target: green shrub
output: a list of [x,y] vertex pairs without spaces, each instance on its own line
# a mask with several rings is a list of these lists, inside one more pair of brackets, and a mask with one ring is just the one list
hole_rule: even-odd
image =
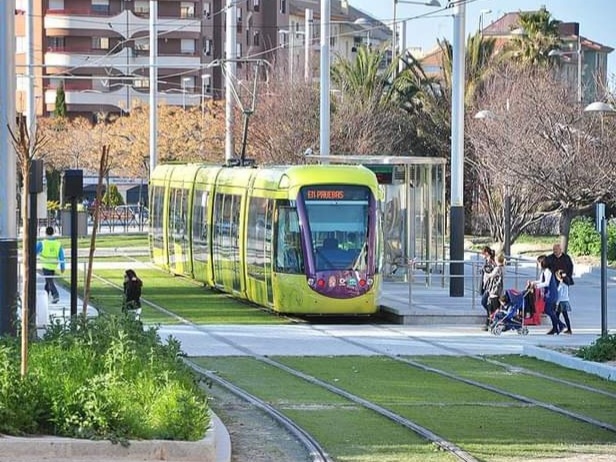
[[19,346],[17,341],[5,341],[0,347],[0,433],[13,434],[29,434],[40,433],[71,437],[99,439],[103,438],[122,441],[128,439],[166,439],[195,440],[203,437],[209,424],[207,399],[194,374],[180,359],[181,352],[178,341],[170,339],[163,345],[155,329],[143,330],[140,323],[127,317],[102,316],[93,320],[77,320],[68,325],[56,324],[50,327],[42,341],[31,344],[29,358],[29,374],[22,380],[19,371]]
[[[600,256],[601,252],[601,235],[596,231],[594,220],[588,217],[577,217],[572,221],[569,238],[569,252],[574,255],[583,256]],[[616,260],[616,225],[612,224],[608,224],[607,231],[607,256],[608,260]]]
[[590,345],[586,347],[582,347],[576,352],[576,356],[590,361],[601,362],[616,360],[616,334],[611,334],[613,335],[602,336]]

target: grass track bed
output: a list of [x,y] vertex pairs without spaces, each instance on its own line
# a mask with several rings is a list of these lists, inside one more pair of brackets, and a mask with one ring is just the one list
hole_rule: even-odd
[[[511,371],[493,364],[466,357],[462,357],[453,362],[449,358],[441,357],[423,357],[414,359],[429,366],[450,371],[469,379],[492,385],[504,390],[558,406],[564,409],[591,417],[595,419],[616,426],[616,400],[593,392],[577,388],[538,377]],[[583,374],[578,372],[578,378],[582,379]],[[578,379],[577,383],[584,383]],[[542,372],[549,375],[548,371]],[[616,441],[616,434],[613,435]]]
[[216,372],[221,376],[271,404],[296,422],[322,443],[326,450],[340,461],[424,461],[446,461],[455,459],[441,452],[436,452],[434,447],[412,432],[333,393],[294,377],[280,370],[251,358],[194,358],[195,363]]
[[[613,454],[616,434],[541,408],[526,404],[427,372],[420,371],[409,366],[384,357],[340,357],[330,358],[302,357],[285,357],[275,359],[389,409],[431,430],[484,460],[523,460],[539,456],[552,457],[570,456],[578,451],[584,454]],[[425,450],[423,445],[397,440],[399,432],[409,435],[407,431],[377,416],[374,424],[359,407],[317,387],[250,358],[200,358],[199,363],[210,369],[217,370],[222,376],[275,406],[313,434],[338,461],[380,461],[449,460],[445,454]],[[413,357],[454,373],[464,362],[476,360],[448,357]],[[614,409],[613,400],[602,396],[602,407]],[[499,367],[492,365],[493,371],[479,370],[483,376],[491,377]],[[516,390],[518,377],[509,374],[510,385]],[[358,427],[371,429],[358,434]],[[545,387],[544,379],[536,379]]]
[[[174,324],[180,321],[148,305],[146,301],[162,307],[196,324],[280,324],[290,322],[286,319],[264,311],[250,304],[236,300],[225,294],[210,290],[182,277],[177,277],[158,269],[142,269],[137,272],[144,283],[142,298],[143,313],[142,318],[145,323],[164,324]],[[108,313],[117,313],[121,312],[123,273],[122,269],[95,269],[91,287],[92,292],[91,301],[92,305]],[[83,292],[83,287],[81,283],[78,291]],[[98,278],[102,278],[116,286],[109,284]]]

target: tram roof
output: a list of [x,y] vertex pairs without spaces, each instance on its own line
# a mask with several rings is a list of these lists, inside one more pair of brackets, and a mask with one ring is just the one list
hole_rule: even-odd
[[362,155],[330,155],[324,156],[312,154],[304,157],[310,161],[319,162],[327,162],[345,164],[365,164],[404,165],[441,165],[446,164],[447,159],[439,157],[400,156]]

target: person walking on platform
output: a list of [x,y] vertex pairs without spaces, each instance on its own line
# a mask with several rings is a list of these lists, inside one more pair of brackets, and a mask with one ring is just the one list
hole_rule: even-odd
[[46,236],[44,240],[37,242],[36,253],[40,257],[43,274],[45,278],[45,290],[52,298],[51,304],[56,304],[59,300],[59,294],[56,286],[54,280],[58,266],[59,264],[61,273],[65,272],[65,255],[61,242],[57,241],[54,236],[54,227],[48,226],[45,231]]
[[550,318],[552,325],[552,329],[546,334],[550,335],[559,334],[561,330],[556,312],[556,303],[558,298],[557,287],[557,282],[549,265],[548,258],[544,255],[542,255],[537,258],[537,262],[540,266],[542,273],[540,279],[532,282],[533,287],[543,289],[545,308],[545,314]]
[[554,273],[559,283],[557,291],[558,292],[557,315],[562,332],[562,323],[560,320],[560,314],[562,314],[565,322],[566,330],[564,330],[564,334],[572,334],[569,313],[571,308],[568,291],[569,287],[567,275],[562,270],[558,270]]
[[553,244],[553,253],[547,256],[548,264],[555,275],[559,271],[563,271],[566,276],[566,283],[569,287],[574,284],[573,277],[574,266],[572,260],[569,255],[563,252],[560,243]]
[[495,257],[495,252],[489,246],[485,246],[482,250],[482,255],[484,259],[484,263],[481,270],[480,292],[481,296],[481,304],[486,312],[486,322],[483,330],[487,330],[490,323],[490,317],[491,313],[489,295],[490,297],[489,288],[489,282],[488,275],[491,274],[496,266]]

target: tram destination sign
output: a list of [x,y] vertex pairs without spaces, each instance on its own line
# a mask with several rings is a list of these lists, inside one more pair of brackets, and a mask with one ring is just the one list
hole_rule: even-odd
[[333,185],[317,185],[313,186],[307,186],[302,188],[302,193],[304,200],[311,201],[364,201],[368,200],[369,194],[369,189],[363,186]]

